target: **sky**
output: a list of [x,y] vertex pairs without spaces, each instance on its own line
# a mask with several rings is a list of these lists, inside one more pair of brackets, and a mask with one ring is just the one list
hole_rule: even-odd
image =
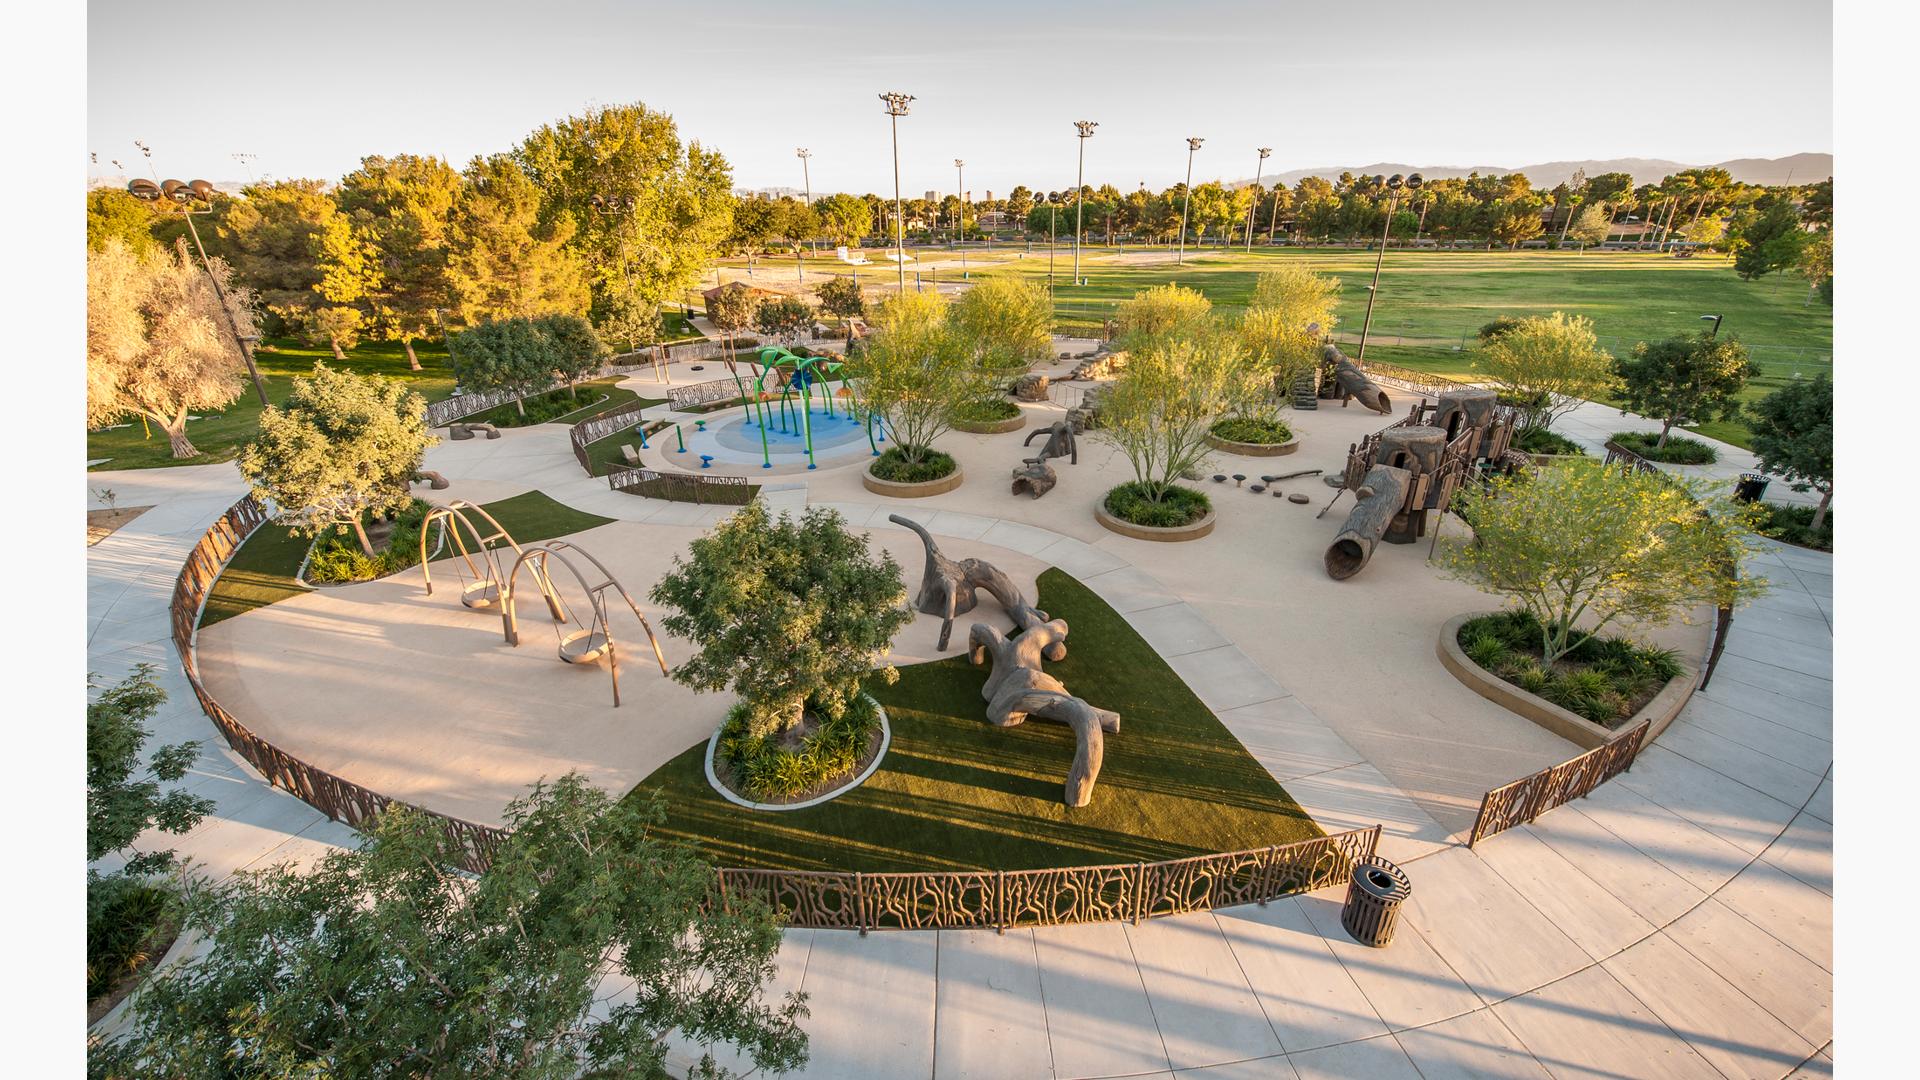
[[88,21],[90,175],[149,174],[132,140],[147,142],[160,176],[222,180],[311,176],[335,181],[368,154],[433,153],[462,166],[474,155],[508,150],[541,124],[595,106],[639,101],[675,117],[681,134],[725,153],[739,187],[802,186],[797,147],[809,147],[813,192],[892,190],[890,129],[878,94],[896,89],[917,96],[899,126],[901,187],[909,195],[956,189],[956,157],[974,198],[1013,187],[1069,188],[1076,177],[1076,119],[1100,123],[1086,147],[1086,182],[1159,188],[1184,179],[1188,135],[1206,138],[1193,163],[1195,181],[1250,178],[1260,145],[1274,148],[1265,174],[1337,164],[1516,165],[1567,159],[1652,156],[1690,164],[1833,149],[1831,5],[1797,0],[1624,0],[1601,6],[1483,0],[1457,5],[1391,0],[1351,5],[1224,0],[934,4],[733,0],[724,4],[406,0],[218,4],[159,18],[152,3],[93,0]]

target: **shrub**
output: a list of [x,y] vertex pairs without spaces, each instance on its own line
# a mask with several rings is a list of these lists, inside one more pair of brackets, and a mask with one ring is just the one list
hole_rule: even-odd
[[420,528],[431,506],[423,500],[416,499],[394,516],[385,546],[370,557],[365,554],[344,527],[336,527],[322,533],[311,549],[305,576],[309,583],[334,584],[374,580],[415,565],[419,560]]
[[879,725],[879,713],[871,699],[862,693],[851,699],[838,717],[828,716],[809,705],[808,716],[818,718],[820,724],[794,747],[785,746],[780,734],[753,734],[748,710],[742,703],[730,710],[716,746],[716,758],[726,763],[740,792],[758,800],[789,799],[840,779],[856,769]]
[[1717,451],[1708,443],[1684,436],[1670,435],[1661,446],[1660,437],[1654,433],[1620,432],[1611,437],[1616,444],[1650,461],[1673,464],[1694,465],[1710,464],[1717,461]]
[[1477,332],[1477,337],[1483,344],[1495,341],[1520,326],[1522,320],[1513,316],[1502,315],[1495,318],[1482,326]]
[[1585,456],[1587,452],[1581,445],[1546,428],[1532,428],[1518,432],[1512,442],[1512,447],[1528,454],[1555,455],[1572,455]]
[[122,980],[158,958],[160,951],[170,944],[181,907],[178,894],[170,888],[121,875],[90,878],[88,887],[86,983],[89,1002],[111,991]]
[[1236,416],[1222,419],[1212,424],[1210,431],[1215,437],[1232,442],[1267,445],[1284,444],[1292,438],[1292,432],[1284,421],[1269,418]]
[[1104,504],[1108,512],[1118,519],[1132,524],[1151,527],[1179,527],[1191,524],[1203,518],[1210,511],[1210,499],[1204,492],[1176,485],[1162,488],[1157,499],[1149,484],[1136,481],[1119,485],[1108,492]]
[[1762,503],[1756,531],[1760,534],[1785,543],[1826,551],[1833,550],[1833,513],[1828,511],[1817,530],[1811,525],[1818,511],[1815,507]]
[[1464,654],[1472,663],[1516,686],[1595,723],[1612,728],[1632,716],[1637,708],[1685,670],[1675,651],[1641,645],[1624,636],[1586,636],[1551,666],[1541,661],[1542,628],[1536,616],[1522,610],[1509,610],[1468,620],[1461,626],[1457,639]]
[[1590,319],[1556,313],[1514,321],[1485,342],[1474,363],[1506,397],[1521,403],[1520,427],[1527,430],[1549,428],[1556,417],[1589,400],[1599,400],[1619,382],[1613,371],[1613,357],[1598,345]]
[[952,418],[956,421],[970,423],[993,423],[1012,419],[1022,414],[1019,406],[1012,401],[999,397],[983,397],[974,399],[955,407]]
[[929,450],[921,460],[911,461],[900,448],[896,446],[888,449],[872,461],[870,468],[872,475],[881,480],[898,483],[922,483],[941,479],[951,475],[958,466],[952,456],[942,451]]

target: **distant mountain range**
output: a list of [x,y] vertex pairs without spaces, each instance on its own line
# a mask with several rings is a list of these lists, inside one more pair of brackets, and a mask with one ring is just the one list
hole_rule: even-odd
[[[1360,175],[1421,173],[1426,179],[1461,178],[1476,172],[1483,176],[1524,173],[1536,188],[1551,188],[1570,179],[1577,170],[1590,177],[1612,172],[1631,173],[1636,184],[1655,183],[1686,168],[1715,167],[1727,170],[1736,182],[1771,185],[1813,182],[1831,177],[1833,159],[1831,153],[1802,153],[1780,158],[1744,158],[1699,165],[1660,159],[1631,158],[1548,162],[1526,165],[1421,166],[1383,162],[1359,166],[1322,167],[1284,172],[1277,177],[1291,186],[1307,176],[1317,176],[1332,180],[1344,172]],[[1251,181],[1249,177],[1234,182],[1235,186]],[[1265,184],[1274,183],[1275,177],[1262,178]]]

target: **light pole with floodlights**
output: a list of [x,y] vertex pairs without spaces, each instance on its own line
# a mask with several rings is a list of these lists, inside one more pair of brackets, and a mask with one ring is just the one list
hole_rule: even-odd
[[956,193],[959,203],[956,212],[957,216],[955,232],[956,242],[962,257],[963,281],[967,276],[966,255],[964,245],[964,226],[966,203],[964,184],[964,159],[955,158],[954,163],[956,170]]
[[1255,192],[1255,198],[1250,202],[1247,225],[1247,237],[1246,244],[1247,252],[1251,253],[1255,220],[1260,191],[1260,181],[1263,174],[1264,161],[1271,155],[1271,147],[1262,147],[1257,149],[1258,159],[1254,186]]
[[1194,155],[1205,140],[1201,137],[1188,137],[1187,141],[1189,146],[1189,158],[1186,177],[1186,183],[1183,195],[1183,205],[1176,264],[1184,263],[1184,241],[1187,228],[1191,191],[1192,166]]
[[1079,148],[1079,163],[1074,197],[1076,210],[1075,219],[1075,234],[1073,276],[1075,287],[1081,283],[1080,272],[1080,259],[1083,227],[1082,223],[1084,196],[1084,150],[1086,141],[1094,134],[1094,130],[1098,125],[1096,121],[1075,121]]
[[1702,321],[1711,321],[1713,325],[1708,335],[1711,340],[1717,338],[1717,334],[1724,316],[1721,314],[1708,314],[1699,316]]
[[895,220],[897,276],[898,288],[901,293],[905,292],[903,227],[904,219],[899,174],[897,121],[900,116],[907,115],[913,96],[899,92],[887,92],[879,95],[891,120],[895,195]]
[[1363,361],[1369,334],[1371,317],[1377,295],[1382,265],[1400,190],[1403,186],[1412,191],[1418,190],[1423,182],[1422,176],[1416,173],[1404,178],[1399,174],[1395,174],[1384,182],[1389,194],[1382,236],[1372,283],[1369,287],[1368,303],[1363,321],[1363,329],[1356,360]]

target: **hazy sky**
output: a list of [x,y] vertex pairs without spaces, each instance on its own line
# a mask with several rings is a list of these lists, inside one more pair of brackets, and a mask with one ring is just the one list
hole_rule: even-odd
[[900,126],[902,186],[910,194],[955,187],[954,157],[965,158],[968,190],[1072,186],[1075,164],[1074,119],[1101,123],[1087,147],[1087,182],[1161,186],[1183,178],[1187,135],[1205,136],[1195,179],[1250,177],[1257,145],[1275,148],[1265,172],[1386,160],[1423,165],[1517,165],[1568,158],[1659,157],[1694,163],[1832,149],[1831,6],[1794,0],[1628,0],[1597,6],[1495,0],[1337,5],[1227,0],[911,4],[745,0],[698,4],[404,0],[214,4],[164,15],[150,2],[94,0],[89,6],[89,146],[108,175],[115,157],[143,175],[132,139],[147,141],[163,177],[245,178],[235,152],[255,153],[254,173],[337,179],[367,153],[437,153],[462,166],[472,155],[509,149],[538,125],[591,105],[639,101],[675,116],[682,135],[721,149],[743,187],[801,184],[795,147],[810,147],[814,191],[891,189],[889,129],[877,93],[895,89],[918,96]]

